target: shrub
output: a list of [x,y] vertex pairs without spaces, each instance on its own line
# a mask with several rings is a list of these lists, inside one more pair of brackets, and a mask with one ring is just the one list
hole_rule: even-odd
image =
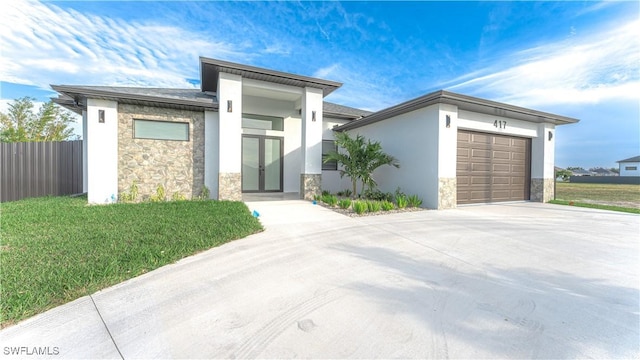
[[338,202],[339,207],[342,209],[348,209],[351,205],[351,199],[346,198],[348,199],[343,199]]
[[179,192],[174,192],[172,195],[171,200],[174,201],[185,201],[186,199],[185,195]]
[[395,206],[392,202],[385,200],[381,202],[381,204],[382,210],[387,211],[393,210]]
[[156,189],[156,194],[150,196],[149,200],[152,202],[161,202],[166,201],[166,194],[164,186],[161,184],[159,184]]
[[396,202],[397,206],[399,209],[403,209],[407,207],[408,203],[408,200],[406,195],[402,194],[400,195],[396,195]]
[[330,193],[328,190],[322,190],[322,196],[326,196],[331,194]]
[[393,197],[394,196],[390,193],[383,193],[382,191],[378,190],[372,190],[368,189],[364,191],[363,196],[365,199],[370,200],[382,201],[383,200],[391,201]]
[[321,201],[322,200],[322,196],[317,194],[314,194],[313,197],[313,199],[317,201]]
[[407,198],[407,202],[408,202],[407,206],[412,208],[417,207],[418,207],[422,204],[422,200],[416,195],[412,195]]
[[334,195],[323,195],[321,201],[327,204],[327,205],[334,206],[338,203],[338,200],[336,196]]
[[199,199],[204,200],[209,200],[210,196],[210,191],[207,186],[203,186],[203,187],[200,194]]
[[358,214],[362,214],[366,212],[368,208],[367,205],[367,203],[363,201],[354,201],[352,205],[353,210]]
[[348,189],[343,190],[336,193],[338,194],[336,195],[346,197],[351,197],[352,193],[352,190]]
[[367,204],[368,212],[374,213],[375,212],[379,212],[381,209],[381,203],[378,201],[367,201]]
[[403,192],[402,192],[400,187],[396,187],[398,188],[395,191],[395,195],[394,199],[395,198],[397,202],[397,198],[399,197],[406,197],[406,194]]
[[123,202],[134,202],[137,200],[138,194],[138,189],[137,182],[134,180],[131,185],[128,192],[121,193],[119,197],[119,199]]

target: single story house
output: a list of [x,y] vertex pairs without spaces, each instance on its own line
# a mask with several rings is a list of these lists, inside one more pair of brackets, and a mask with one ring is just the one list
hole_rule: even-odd
[[618,161],[619,165],[619,176],[640,176],[640,155],[633,157]]
[[593,176],[619,176],[616,173],[608,169],[603,168],[599,167],[600,168],[593,168],[589,170],[595,175]]
[[400,187],[404,192],[421,196],[425,207],[438,209],[455,208],[457,204],[521,200],[546,201],[553,198],[555,126],[578,122],[571,118],[445,91],[437,91],[374,113],[324,101],[325,97],[343,85],[338,82],[201,57],[200,62],[201,89],[184,89],[51,85],[61,95],[53,101],[83,115],[84,185],[90,203],[108,203],[114,201],[136,181],[141,196],[150,196],[160,184],[166,189],[167,194],[180,193],[188,198],[200,195],[206,185],[212,199],[241,200],[245,193],[297,193],[301,199],[309,199],[322,190],[337,191],[349,188],[349,179],[340,177],[337,164],[322,163],[322,154],[335,148],[334,131],[345,131],[381,142],[384,151],[400,160],[401,168],[380,168],[374,175],[382,191],[391,192]]
[[572,176],[596,176],[590,171],[586,170],[582,168],[577,168],[575,169],[571,169],[570,171],[572,172]]

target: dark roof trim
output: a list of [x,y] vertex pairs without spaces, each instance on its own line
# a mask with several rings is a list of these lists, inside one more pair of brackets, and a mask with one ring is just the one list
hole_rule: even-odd
[[209,103],[195,100],[171,98],[138,94],[118,92],[100,89],[63,85],[50,85],[54,89],[68,98],[51,99],[55,102],[75,112],[79,113],[86,108],[86,98],[112,100],[128,104],[145,105],[180,109],[191,110],[218,110],[218,103],[213,101]]
[[630,162],[640,162],[640,155],[638,156],[637,156],[622,160],[616,162],[619,162],[617,163]]
[[341,131],[350,130],[390,118],[416,110],[435,104],[449,104],[458,106],[459,109],[493,115],[540,123],[547,122],[559,125],[574,123],[580,121],[576,119],[502,103],[440,90],[376,112],[359,120],[338,127],[333,130]]
[[299,87],[311,87],[318,88],[323,90],[323,96],[326,96],[343,85],[342,83],[333,81],[310,77],[283,72],[262,68],[210,58],[200,57],[201,87],[201,91],[217,91],[218,74],[223,72],[240,75],[245,78],[258,80]]

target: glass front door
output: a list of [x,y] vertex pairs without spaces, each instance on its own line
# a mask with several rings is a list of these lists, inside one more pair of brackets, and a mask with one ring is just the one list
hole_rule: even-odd
[[282,161],[283,153],[283,138],[254,135],[243,135],[242,140],[242,192],[282,192],[283,165]]

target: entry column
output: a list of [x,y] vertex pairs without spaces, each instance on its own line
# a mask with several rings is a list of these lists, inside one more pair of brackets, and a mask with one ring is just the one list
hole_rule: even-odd
[[306,87],[303,92],[301,105],[302,127],[301,145],[302,163],[300,182],[300,199],[312,200],[314,195],[321,193],[322,155],[322,132],[323,110],[323,93],[321,89]]
[[241,144],[242,122],[242,76],[220,72],[219,77],[217,93],[219,104],[219,150],[217,156],[219,157],[218,192],[218,200],[231,200],[242,201],[241,178],[241,153],[242,149]]

